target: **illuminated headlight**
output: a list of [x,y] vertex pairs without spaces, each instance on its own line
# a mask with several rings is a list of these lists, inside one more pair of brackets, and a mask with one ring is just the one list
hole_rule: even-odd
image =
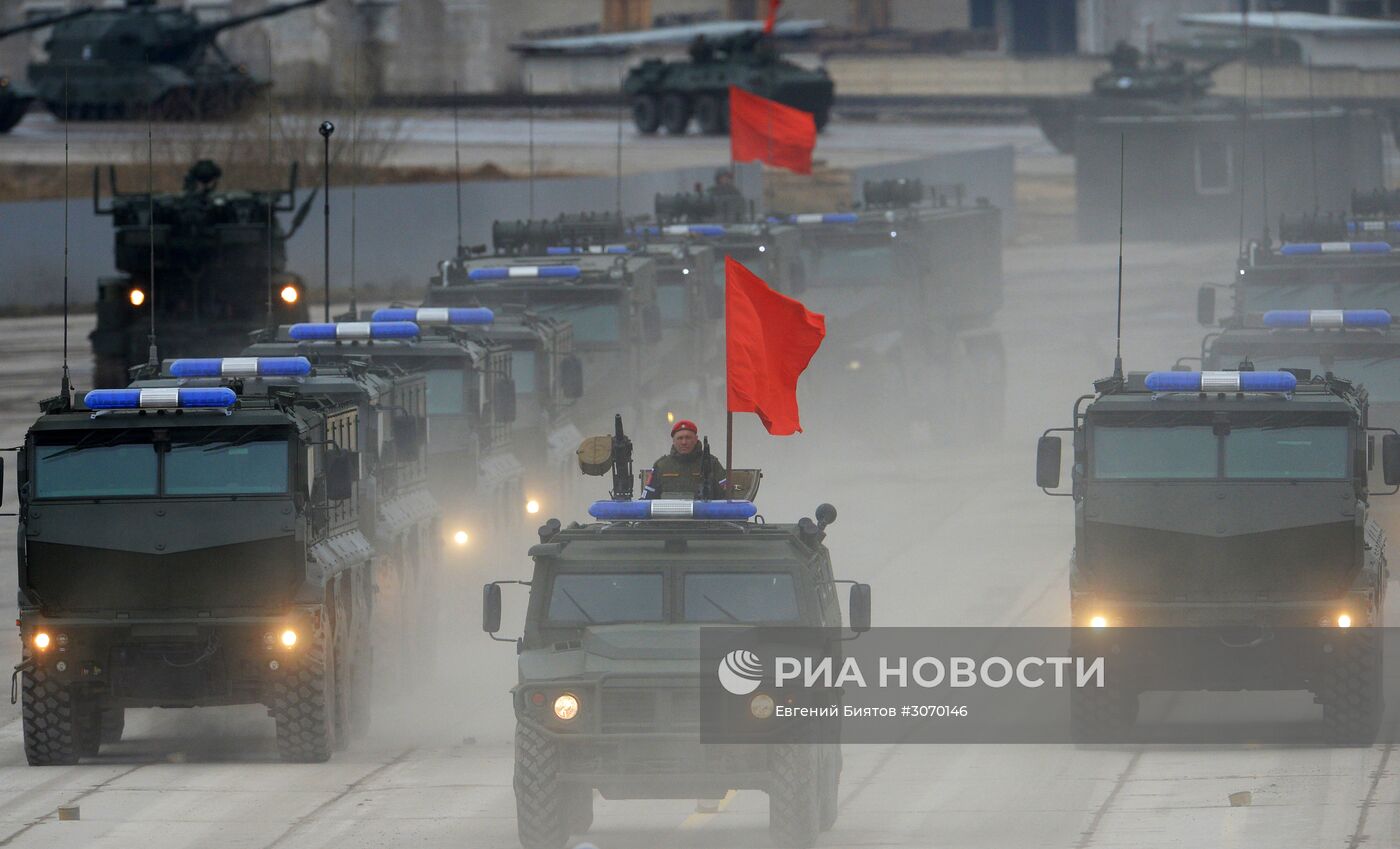
[[575,718],[579,711],[579,701],[577,697],[570,693],[564,693],[557,697],[553,704],[553,712],[558,719],[565,721],[569,721]]
[[465,546],[469,541],[469,535],[467,531],[463,530],[458,530],[453,534],[453,539],[456,544],[460,546]]
[[1098,629],[1105,628],[1108,626],[1108,621],[1106,617],[1102,615],[1095,615],[1090,620],[1090,627]]
[[1344,613],[1337,616],[1336,623],[1337,627],[1342,628],[1349,628],[1352,624],[1352,617],[1348,614]]
[[287,285],[281,289],[279,294],[284,303],[291,305],[296,303],[299,298],[299,292],[295,286]]
[[775,706],[774,701],[769,695],[763,693],[759,693],[752,698],[749,706],[751,715],[755,718],[760,720],[769,718],[773,715]]
[[296,644],[298,640],[298,635],[293,629],[285,629],[280,636],[280,641],[284,648],[293,648]]
[[540,510],[540,505],[538,501],[534,499],[529,499],[525,506],[526,512],[529,514],[537,514]]
[[889,233],[890,238],[894,239],[898,237],[898,231],[892,229]]
[[146,299],[146,295],[144,291],[138,288],[134,288],[129,291],[128,299],[131,305],[135,307],[139,307],[143,305]]
[[51,646],[51,638],[49,634],[40,630],[34,634],[32,638],[32,644],[34,648],[40,651],[45,651]]
[[757,250],[761,253],[765,253],[766,251],[766,246],[764,245],[759,245]]
[[691,271],[689,268],[683,268],[682,270],[682,274],[686,276],[690,275]]

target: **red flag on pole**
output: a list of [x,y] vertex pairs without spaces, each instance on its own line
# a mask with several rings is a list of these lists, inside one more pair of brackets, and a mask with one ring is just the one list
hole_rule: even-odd
[[799,301],[771,290],[764,281],[731,257],[726,257],[726,325],[728,412],[755,412],[771,435],[788,435],[801,430],[796,392],[797,382],[825,336],[825,317],[809,311]]
[[769,6],[763,29],[763,33],[767,35],[772,35],[775,26],[778,10],[781,4],[782,0],[769,0]]
[[810,174],[812,169],[812,153],[816,143],[816,125],[812,114],[762,97],[731,85],[729,92],[731,159],[736,162],[759,161],[803,174]]

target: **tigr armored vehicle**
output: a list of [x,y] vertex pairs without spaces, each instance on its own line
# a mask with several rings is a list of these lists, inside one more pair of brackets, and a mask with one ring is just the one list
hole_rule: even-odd
[[[37,96],[33,88],[6,76],[0,76],[0,133],[7,133],[22,119]],[[72,20],[91,14],[94,10],[90,8],[82,8],[68,13],[37,18],[17,25],[0,29],[0,39],[45,28],[61,22]],[[61,118],[61,102],[59,114]]]
[[243,356],[304,356],[316,365],[356,362],[408,375],[421,375],[426,382],[426,417],[412,418],[406,410],[391,410],[392,429],[426,425],[426,433],[411,437],[425,442],[428,483],[444,512],[444,539],[432,541],[461,549],[472,540],[500,543],[509,530],[519,527],[526,506],[521,464],[510,443],[511,422],[516,418],[516,391],[509,348],[487,337],[469,335],[466,329],[491,324],[492,312],[482,309],[393,309],[375,311],[373,322],[351,321],[332,324],[307,323],[258,332]]
[[[1386,582],[1384,534],[1371,518],[1370,445],[1366,391],[1340,378],[1282,371],[1133,372],[1100,380],[1074,407],[1072,427],[1047,430],[1038,447],[1036,484],[1048,491],[1059,487],[1061,447],[1057,430],[1073,434],[1072,496],[1075,506],[1075,549],[1069,590],[1075,643],[1084,651],[1111,651],[1131,675],[1112,678],[1105,687],[1075,690],[1071,703],[1072,730],[1078,740],[1119,740],[1136,720],[1140,692],[1147,690],[1310,690],[1322,705],[1324,735],[1331,744],[1370,744],[1381,716],[1381,648],[1376,627],[1382,625]],[[1385,434],[1382,466],[1387,487],[1400,483],[1400,436]],[[1275,633],[1301,632],[1307,650],[1298,651]],[[1159,636],[1163,628],[1183,629],[1168,651]]]
[[94,172],[94,212],[112,217],[115,230],[115,266],[122,276],[98,279],[97,324],[90,336],[94,354],[94,384],[99,387],[125,387],[129,368],[147,361],[152,308],[162,352],[170,356],[213,356],[243,348],[248,333],[266,325],[304,321],[307,317],[303,279],[285,270],[286,243],[309,209],[310,198],[286,231],[275,214],[295,209],[296,167],[292,167],[289,187],[285,190],[219,191],[220,168],[209,160],[200,160],[189,171],[181,194],[124,193],[116,190],[114,171],[111,177],[113,198],[108,206],[100,205],[98,174]]
[[[709,746],[700,742],[701,626],[843,628],[831,558],[823,542],[835,508],[821,504],[815,517],[792,524],[755,522],[754,505],[747,501],[631,501],[630,443],[623,438],[621,452],[594,459],[597,474],[612,463],[614,500],[597,502],[589,510],[595,521],[563,527],[553,519],[539,529],[540,543],[529,550],[534,564],[523,634],[517,641],[520,683],[511,691],[516,720],[514,783],[520,841],[526,849],[558,849],[592,825],[594,790],[607,799],[720,798],[732,789],[756,789],[768,792],[770,828],[780,846],[807,847],[834,824],[842,763],[839,744],[775,742]],[[851,592],[849,629],[862,632],[870,625],[870,587],[858,584]],[[501,629],[502,581],[485,587],[483,628],[494,636]]]
[[[829,364],[832,379],[847,384],[827,394],[845,404],[871,411],[898,405],[887,421],[927,420],[943,432],[954,422],[940,419],[957,411],[980,436],[1001,430],[1004,414],[1004,352],[1000,334],[992,323],[1002,303],[1002,232],[1000,211],[983,200],[965,205],[961,186],[946,194],[935,192],[916,179],[866,181],[858,208],[846,211],[802,211],[782,217],[801,232],[807,287],[802,299],[808,307],[826,315],[841,331],[828,337],[822,360]],[[933,368],[961,377],[956,404],[927,391],[927,376]]]
[[44,413],[29,430],[19,455],[19,602],[25,754],[32,765],[72,763],[121,737],[125,708],[264,703],[276,721],[279,753],[288,761],[323,761],[368,719],[374,592],[385,578],[368,538],[382,487],[397,473],[375,448],[381,434],[374,404],[391,405],[384,385],[351,369],[313,369],[304,358],[172,361],[168,373],[125,389],[90,391],[80,409],[61,396],[44,403]]
[[827,124],[834,97],[834,84],[824,69],[808,70],[780,57],[770,37],[758,32],[748,32],[714,41],[698,36],[690,47],[690,61],[669,62],[653,58],[630,70],[623,83],[623,94],[631,100],[634,123],[641,134],[654,134],[660,126],[673,135],[684,134],[693,116],[702,134],[721,135],[728,131],[729,116],[728,93],[731,85],[812,114],[818,132]]
[[271,84],[228,58],[215,39],[223,31],[254,21],[317,5],[325,0],[309,0],[273,5],[259,11],[202,25],[193,12],[183,8],[157,6],[156,0],[125,0],[125,6],[96,8],[90,15],[57,24],[46,44],[47,59],[29,65],[29,79],[49,111],[62,118],[66,85],[70,117],[86,121],[150,115],[166,119],[218,118],[236,114]]

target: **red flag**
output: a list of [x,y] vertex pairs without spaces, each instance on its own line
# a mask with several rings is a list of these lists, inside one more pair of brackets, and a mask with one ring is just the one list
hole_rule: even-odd
[[762,97],[731,85],[729,92],[731,159],[736,162],[760,161],[803,174],[810,174],[812,169],[812,154],[816,141],[816,125],[812,114]]
[[825,336],[825,317],[808,311],[799,301],[771,290],[764,281],[731,257],[726,257],[726,323],[728,412],[755,412],[771,435],[787,435],[801,431],[796,393],[797,382]]
[[769,0],[769,7],[763,30],[764,34],[772,35],[776,21],[778,10],[782,0]]

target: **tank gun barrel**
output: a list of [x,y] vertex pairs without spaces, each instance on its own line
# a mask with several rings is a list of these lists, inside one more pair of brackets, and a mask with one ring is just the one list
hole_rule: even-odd
[[71,20],[85,16],[96,10],[92,6],[66,13],[28,21],[17,25],[0,29],[0,39],[24,32],[41,29],[65,21]]
[[264,18],[273,17],[304,8],[320,5],[325,0],[298,0],[294,2],[269,6],[263,10],[229,18],[225,20],[212,23],[202,26],[196,31],[201,38],[212,38],[222,31],[243,25]]

